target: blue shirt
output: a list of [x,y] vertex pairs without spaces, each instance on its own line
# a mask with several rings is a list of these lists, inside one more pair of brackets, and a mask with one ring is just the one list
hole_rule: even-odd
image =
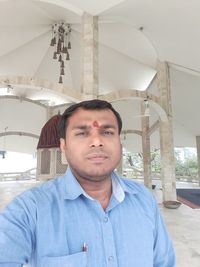
[[104,210],[98,201],[92,198],[85,192],[72,174],[69,168],[65,175],[46,182],[37,187],[29,189],[13,200],[4,210],[0,217],[0,266],[7,267],[18,267],[25,263],[29,262],[29,266],[40,267],[175,267],[175,260],[173,248],[162,219],[155,200],[151,193],[144,186],[127,179],[120,178],[116,173],[112,172],[112,195],[108,207]]

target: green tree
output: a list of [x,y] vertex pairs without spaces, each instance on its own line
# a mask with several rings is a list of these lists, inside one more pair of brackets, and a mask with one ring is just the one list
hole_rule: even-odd
[[[175,148],[174,152],[175,160],[175,168],[176,176],[187,176],[187,177],[192,179],[196,178],[197,180],[197,173],[198,169],[197,158],[196,153],[190,149],[186,148]],[[123,154],[124,160],[124,169],[129,168],[133,169],[133,174],[134,176],[134,171],[137,172],[137,171],[142,173],[143,169],[143,154],[141,153],[131,153],[126,151],[125,150]],[[151,153],[151,164],[152,172],[155,173],[160,173],[161,169],[161,162],[160,149],[154,149]]]

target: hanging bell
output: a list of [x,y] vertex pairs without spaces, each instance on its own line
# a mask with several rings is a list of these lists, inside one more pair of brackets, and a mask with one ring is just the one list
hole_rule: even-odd
[[54,46],[56,43],[56,37],[53,38]]
[[50,46],[54,46],[54,38],[52,38],[51,41]]
[[60,38],[62,43],[64,43],[64,35],[62,34]]
[[71,49],[71,42],[69,40],[68,45],[68,47],[66,48]]
[[61,43],[60,38],[57,45],[57,53],[60,53],[61,51]]
[[70,60],[69,53],[67,51],[66,60]]
[[68,51],[66,46],[63,46],[63,50],[62,51],[63,53],[67,53]]
[[62,62],[62,55],[60,53],[58,61],[61,62]]
[[64,65],[64,61],[62,59],[60,66],[62,68],[66,67]]
[[53,59],[57,59],[57,54],[58,53],[54,52],[53,57]]
[[59,83],[62,84],[63,83],[62,78],[62,76],[60,76],[59,79]]
[[61,68],[60,73],[60,75],[65,75],[64,70],[64,68]]

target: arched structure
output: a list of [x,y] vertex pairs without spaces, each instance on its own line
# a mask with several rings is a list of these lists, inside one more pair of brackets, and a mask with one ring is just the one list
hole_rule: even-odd
[[[172,125],[174,132],[174,140],[176,145],[194,146],[200,131],[200,126],[191,122],[199,110],[198,99],[192,91],[199,95],[200,82],[199,77],[200,65],[194,52],[199,49],[196,29],[199,27],[187,27],[186,22],[176,11],[179,6],[178,2],[159,4],[153,2],[150,6],[148,1],[95,1],[95,5],[87,1],[87,3],[80,1],[45,0],[35,1],[8,1],[0,2],[0,14],[2,27],[9,27],[9,32],[1,29],[0,60],[0,94],[9,85],[12,89],[13,98],[0,98],[0,112],[1,116],[0,127],[0,133],[9,125],[8,131],[29,132],[38,136],[40,127],[53,115],[64,109],[66,105],[82,100],[96,97],[110,101],[121,111],[123,109],[124,132],[141,132],[143,146],[149,146],[148,137],[159,128],[161,139],[160,145],[156,144],[162,148],[173,144]],[[58,84],[58,69],[52,58],[53,47],[49,47],[52,22],[62,19],[70,23],[72,30],[71,36],[72,46],[71,60],[67,64],[67,74],[62,85]],[[140,113],[140,102],[148,97],[151,114],[149,121],[145,118],[136,120],[133,116],[136,111]],[[182,13],[186,14],[192,10],[194,15],[187,19],[193,25],[200,24],[199,17],[195,10],[189,4],[182,7]],[[126,103],[138,98],[137,104],[131,102],[133,109],[128,110]],[[183,26],[183,32],[173,21],[178,19]],[[16,118],[12,126],[12,107],[15,111]],[[193,50],[189,50],[188,40],[193,40]],[[163,166],[168,166],[172,158],[168,157]],[[170,75],[166,75],[166,64],[170,69]],[[159,61],[166,62],[165,67],[160,67]],[[159,20],[162,20],[162,27],[157,27]],[[164,158],[170,152],[164,149]],[[165,177],[168,173],[173,171],[166,168]],[[39,104],[34,109],[34,100]],[[7,20],[8,14],[13,20]],[[165,10],[170,10],[170,22],[168,12]],[[138,90],[131,90],[127,88],[137,88]],[[29,103],[24,99],[30,99]],[[171,180],[165,184],[171,184]],[[165,198],[171,198],[170,194]],[[144,92],[138,91],[148,89]]]
[[61,115],[57,114],[59,115],[55,115],[46,122],[42,129],[37,147],[37,179],[40,180],[45,180],[50,179],[53,177],[58,176],[64,174],[65,170],[66,170],[67,166],[66,162],[63,162],[62,158],[62,154],[60,150],[60,145],[57,126],[60,119]]
[[99,96],[100,99],[105,100],[111,102],[118,101],[126,99],[139,99],[144,100],[148,98],[149,104],[150,105],[154,108],[158,115],[161,121],[166,121],[168,120],[166,111],[165,111],[161,105],[161,101],[160,100],[157,96],[150,93],[145,92],[147,91],[143,91],[128,89],[130,90],[121,90],[113,92],[104,95]]
[[0,76],[0,84],[7,86],[9,84],[30,88],[36,89],[45,88],[49,90],[51,90],[61,94],[73,102],[78,102],[81,98],[81,94],[77,91],[75,91],[62,84],[58,84],[47,80],[43,80],[35,79],[31,77],[25,76]]

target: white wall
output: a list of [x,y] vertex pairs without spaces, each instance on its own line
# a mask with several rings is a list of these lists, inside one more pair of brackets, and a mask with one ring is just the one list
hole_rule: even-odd
[[[5,132],[5,128],[7,127],[7,131],[17,131],[30,133],[40,135],[41,129],[46,122],[46,108],[26,101],[21,101],[17,99],[12,99],[0,98],[0,131],[1,133]],[[6,137],[0,137],[0,149],[2,150],[6,149],[7,150],[19,152],[34,153],[36,149],[36,147],[38,140],[34,138],[21,136],[8,136]],[[4,148],[5,144],[6,142],[6,148]]]

